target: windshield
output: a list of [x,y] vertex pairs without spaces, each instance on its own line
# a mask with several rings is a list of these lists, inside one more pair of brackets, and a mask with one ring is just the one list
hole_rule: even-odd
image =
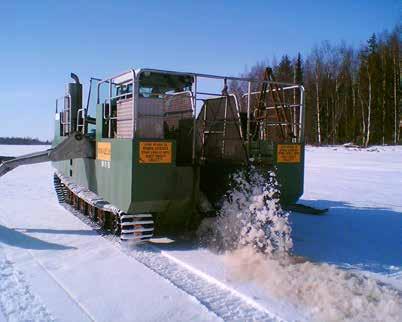
[[174,93],[186,91],[190,91],[193,81],[193,77],[189,75],[173,75],[161,73],[149,72],[145,71],[140,74],[139,91],[139,96],[144,97],[163,98],[163,96],[170,93]]

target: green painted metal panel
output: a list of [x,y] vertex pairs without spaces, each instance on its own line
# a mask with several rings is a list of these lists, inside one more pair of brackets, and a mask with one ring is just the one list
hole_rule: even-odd
[[[174,207],[176,203],[191,203],[198,192],[198,188],[193,184],[197,180],[198,170],[190,166],[183,166],[177,167],[175,163],[176,148],[176,144],[174,140],[157,140],[139,139],[134,141],[133,152],[133,211],[144,211],[148,208],[156,212],[166,212],[169,208]],[[172,142],[172,162],[167,164],[140,163],[139,146],[140,142]]]
[[104,108],[104,104],[97,104],[96,107],[96,139],[99,140],[103,138],[106,131],[106,123],[104,119],[103,118]]
[[304,167],[305,149],[304,144],[297,144],[300,145],[300,162],[290,163],[282,163],[278,162],[278,155],[277,151],[278,144],[275,144],[274,147],[275,165],[279,183],[281,190],[281,202],[286,205],[296,203],[303,193],[304,187]]
[[[295,203],[300,198],[303,193],[304,177],[304,145],[300,145],[300,162],[294,163],[278,163],[277,150],[277,144],[267,141],[261,141],[259,142],[252,142],[251,151],[251,156],[253,160],[253,165],[261,171],[266,172],[273,169],[276,173],[281,192],[281,202],[285,205]],[[201,167],[201,190],[207,195],[209,200],[214,204],[218,203],[222,197],[229,188],[230,183],[230,175],[244,168],[244,166],[222,161],[207,161]]]
[[96,142],[110,142],[111,146],[111,161],[95,160],[95,169],[96,193],[101,196],[106,200],[115,205],[124,211],[128,211],[131,203],[132,171],[132,166],[133,144],[132,140],[124,139],[103,139]]
[[[96,142],[109,142],[111,147],[111,160],[80,159],[57,162],[53,163],[54,167],[69,177],[71,173],[73,181],[82,186],[87,188],[125,212],[132,213],[144,212],[149,213],[164,213],[172,216],[174,212],[189,213],[195,207],[198,196],[198,183],[199,171],[197,167],[187,166],[176,167],[175,160],[176,145],[174,140],[154,140],[106,139],[101,139]],[[139,164],[139,142],[172,142],[172,162],[168,164]]]
[[[61,136],[60,133],[60,120],[56,118],[55,122],[54,133],[54,138],[52,142],[52,147],[55,147],[65,139],[65,137]],[[70,169],[69,165],[69,161],[60,161],[58,162],[52,162],[53,167],[65,175],[69,175],[69,169]],[[57,117],[61,117],[60,113]]]

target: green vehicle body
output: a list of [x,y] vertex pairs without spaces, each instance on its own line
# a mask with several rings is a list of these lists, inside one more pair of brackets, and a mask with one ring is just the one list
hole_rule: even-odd
[[[96,147],[101,143],[110,143],[110,160],[105,161],[98,158],[92,159],[87,158],[53,162],[54,168],[60,173],[71,178],[77,185],[88,189],[126,213],[130,214],[145,213],[153,213],[155,225],[155,235],[180,231],[196,227],[202,217],[197,210],[201,193],[205,194],[212,203],[216,203],[227,189],[229,177],[235,171],[244,168],[245,164],[232,164],[228,162],[197,162],[185,164],[177,163],[178,143],[176,139],[159,139],[135,137],[130,139],[116,138],[105,138],[104,104],[96,104],[96,134],[90,134]],[[262,161],[256,165],[264,170],[275,169],[281,189],[281,200],[283,204],[291,204],[296,202],[303,193],[304,165],[304,144],[302,139],[299,143],[286,142],[287,146],[294,144],[300,147],[300,158],[298,162],[278,162],[278,143],[266,141],[251,141],[250,157]],[[165,163],[146,163],[140,162],[140,142],[164,142],[171,143],[171,162]],[[67,137],[60,130],[60,120],[55,121],[54,147]]]

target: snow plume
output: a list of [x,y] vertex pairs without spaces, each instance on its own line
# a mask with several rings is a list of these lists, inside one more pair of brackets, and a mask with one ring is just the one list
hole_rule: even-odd
[[231,187],[222,200],[221,208],[218,216],[215,221],[211,223],[212,237],[209,237],[208,244],[222,251],[233,250],[250,244],[257,251],[265,253],[278,255],[289,252],[292,247],[292,241],[290,236],[291,230],[288,220],[288,213],[284,212],[279,203],[279,193],[277,181],[274,172],[268,172],[263,174],[252,166],[250,169],[240,171],[232,175],[231,182]]
[[232,277],[244,282],[253,282],[261,286],[272,297],[289,302],[306,315],[308,320],[319,321],[402,321],[402,297],[398,292],[374,280],[346,270],[340,269],[333,265],[312,263],[307,261],[301,262],[290,256],[278,259],[258,253],[251,247],[245,247],[225,254],[225,261]]
[[398,292],[369,278],[339,268],[333,265],[312,263],[302,258],[291,255],[292,241],[290,236],[291,230],[287,213],[282,210],[279,201],[279,193],[275,174],[271,172],[265,175],[253,168],[234,174],[231,187],[223,199],[219,215],[215,221],[209,224],[213,234],[209,241],[209,245],[225,252],[224,260],[229,272],[236,280],[255,283],[261,286],[268,295],[291,304],[308,320],[317,321],[402,321],[402,298]]

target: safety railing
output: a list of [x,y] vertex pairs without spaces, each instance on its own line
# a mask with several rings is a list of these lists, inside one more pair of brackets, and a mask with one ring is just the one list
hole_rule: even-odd
[[[224,89],[228,81],[236,81],[247,85],[247,90],[241,95],[241,99],[246,98],[246,134],[240,125],[241,135],[246,145],[249,149],[251,137],[251,126],[255,121],[251,119],[252,107],[252,97],[260,93],[251,90],[263,84],[274,84],[279,88],[275,89],[270,89],[270,91],[278,91],[299,90],[298,102],[293,102],[280,107],[278,105],[266,106],[267,109],[283,108],[284,109],[293,109],[293,117],[291,122],[275,121],[266,122],[268,126],[276,126],[291,125],[293,133],[299,142],[304,142],[304,120],[305,116],[304,109],[304,87],[301,85],[273,81],[239,77],[222,76],[218,75],[187,72],[181,72],[153,69],[141,69],[137,70],[131,69],[131,70],[103,80],[98,83],[97,90],[97,103],[100,103],[100,86],[107,83],[109,87],[109,95],[104,101],[105,105],[109,105],[108,109],[104,108],[103,118],[108,122],[108,136],[111,137],[111,124],[112,120],[116,120],[117,116],[112,116],[112,106],[113,100],[122,99],[131,95],[132,99],[132,107],[133,115],[132,119],[133,135],[136,133],[138,118],[138,110],[135,105],[138,104],[138,87],[139,75],[144,72],[184,76],[189,76],[193,77],[192,87],[190,91],[192,103],[194,124],[193,125],[193,139],[192,156],[194,163],[196,156],[197,118],[197,102],[206,100],[206,97],[221,97],[225,95],[203,91],[198,91],[199,82],[201,79],[220,80],[223,82],[222,87]],[[117,95],[113,95],[112,91],[113,87],[121,84],[132,85],[131,92]],[[237,110],[240,111],[239,105],[238,98],[232,93],[236,100]],[[298,108],[298,113],[295,112]]]
[[186,90],[188,91],[184,91],[172,93],[165,93],[164,95],[168,97],[168,101],[166,102],[169,102],[169,99],[173,98],[180,95],[185,95],[187,94],[189,96],[191,104],[191,108],[193,111],[195,107],[194,104],[192,97],[193,96],[192,91]]
[[76,131],[85,134],[86,122],[86,110],[85,108],[81,108],[77,110],[77,118]]
[[[280,91],[283,95],[283,102],[280,104],[275,104],[272,106],[265,106],[263,109],[267,111],[272,110],[283,109],[287,109],[291,111],[291,120],[286,122],[280,121],[265,121],[266,126],[291,126],[293,137],[292,141],[296,141],[300,142],[302,140],[303,132],[303,118],[304,88],[299,85],[291,85],[293,86],[288,86],[277,89],[271,89],[267,90],[267,93],[276,92]],[[298,104],[296,101],[296,96],[293,92],[294,103],[285,103],[285,92],[299,90],[299,94],[300,98]],[[254,91],[242,95],[242,99],[248,98],[246,100],[251,102],[253,96],[259,96],[261,92],[259,91]],[[250,120],[250,124],[253,123],[259,122],[255,120]]]
[[[207,92],[199,92],[196,94],[210,96],[214,99],[218,99],[220,98],[225,99],[224,112],[223,118],[213,122],[215,125],[221,122],[222,126],[222,131],[210,130],[206,130],[207,115],[208,109],[208,105],[204,105],[203,113],[202,117],[203,123],[203,127],[201,135],[201,141],[202,145],[201,150],[201,160],[205,160],[205,151],[204,147],[206,143],[207,137],[209,135],[222,135],[222,139],[221,152],[222,158],[225,154],[225,142],[227,138],[226,133],[228,123],[235,123],[238,128],[239,132],[239,137],[243,143],[244,141],[243,132],[241,124],[240,110],[237,97],[233,93],[224,95],[215,93]],[[234,107],[236,115],[237,121],[232,121],[228,120],[228,115],[229,101],[231,97],[234,102]],[[210,99],[198,99],[205,102]]]
[[[113,117],[113,113],[112,109],[113,105],[113,101],[123,97],[127,97],[131,94],[133,99],[132,100],[132,105],[133,103],[132,109],[134,114],[135,108],[135,98],[134,100],[135,92],[135,72],[132,68],[129,72],[123,73],[113,77],[99,81],[97,85],[97,103],[100,104],[100,89],[101,85],[106,83],[109,87],[108,96],[104,101],[103,115],[103,119],[107,121],[108,127],[107,134],[108,132],[108,138],[112,138],[112,124],[113,120],[117,120],[118,119],[117,115]],[[128,85],[132,85],[132,89],[131,93],[126,93],[119,95],[113,95],[113,86],[119,85],[123,84],[127,86]],[[114,82],[115,80],[125,76],[125,75],[131,72],[131,78],[126,79],[126,81],[121,82]],[[135,133],[135,124],[134,115],[132,117],[133,125],[133,133]]]

